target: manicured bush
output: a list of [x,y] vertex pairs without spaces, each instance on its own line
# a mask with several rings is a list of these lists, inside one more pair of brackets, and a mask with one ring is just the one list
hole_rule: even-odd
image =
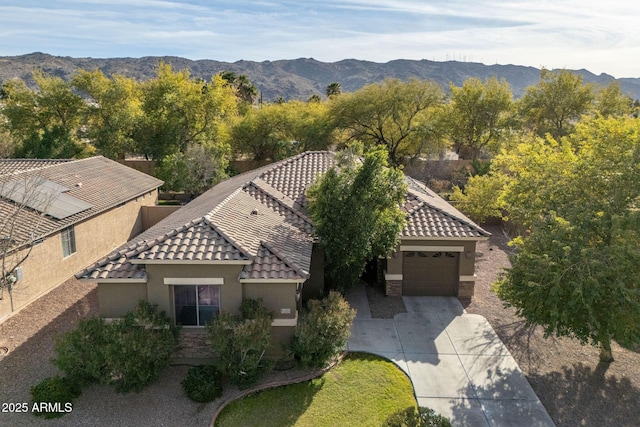
[[55,346],[56,356],[52,362],[71,379],[81,385],[91,382],[115,385],[118,391],[123,392],[132,390],[139,391],[147,384],[157,378],[161,370],[168,366],[170,357],[178,341],[178,329],[172,326],[168,317],[163,313],[157,312],[156,308],[142,300],[134,310],[119,321],[106,324],[100,319],[96,318],[81,321],[77,329],[60,337]]
[[383,427],[452,427],[449,419],[441,415],[437,415],[433,409],[423,407],[419,407],[416,411],[415,407],[409,407],[393,414],[387,419]]
[[232,383],[243,389],[254,384],[264,372],[272,368],[273,362],[264,357],[266,352],[270,345],[271,337],[271,325],[274,315],[265,308],[261,300],[254,302],[244,302],[242,312],[254,318],[244,318],[240,316],[233,316],[225,311],[215,318],[208,326],[208,334],[216,355],[215,366],[223,373],[228,376]]
[[308,300],[307,309],[302,315],[301,319],[296,327],[290,350],[303,366],[314,367],[323,367],[343,350],[349,338],[351,325],[356,313],[344,299],[340,293],[332,291],[327,297],[321,300]]
[[[32,404],[29,408],[42,408],[37,410],[32,411],[35,416],[43,416],[48,419],[60,417],[71,410],[71,401],[81,395],[81,388],[78,383],[66,377],[54,376],[45,379],[35,386],[31,387]],[[40,404],[48,404],[43,407]]]
[[203,403],[212,401],[222,395],[223,388],[221,380],[223,376],[218,369],[212,365],[201,365],[190,368],[186,377],[181,383],[183,389],[190,399],[194,401]]

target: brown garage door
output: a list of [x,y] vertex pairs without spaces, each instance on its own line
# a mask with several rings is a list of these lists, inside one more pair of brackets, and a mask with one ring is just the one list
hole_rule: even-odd
[[453,252],[427,252],[409,251],[403,253],[403,295],[412,295],[453,296],[457,295],[458,277],[459,253]]

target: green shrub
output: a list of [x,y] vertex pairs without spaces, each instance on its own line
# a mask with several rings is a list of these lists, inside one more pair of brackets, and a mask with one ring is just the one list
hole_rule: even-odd
[[55,357],[52,362],[71,379],[81,386],[91,382],[99,382],[107,376],[108,368],[106,364],[104,353],[108,345],[107,331],[109,326],[101,319],[97,317],[81,321],[76,329],[61,336],[54,345]]
[[97,318],[81,321],[77,329],[62,336],[55,345],[56,356],[52,362],[71,379],[81,385],[91,382],[115,385],[117,390],[121,392],[133,390],[139,391],[147,384],[157,378],[161,370],[168,366],[170,357],[178,341],[178,328],[172,327],[168,317],[163,313],[158,313],[155,307],[142,300],[134,310],[119,321],[107,324]]
[[290,350],[303,366],[314,367],[322,367],[343,350],[349,338],[351,325],[356,313],[338,292],[331,292],[324,300],[308,300],[307,309],[296,327]]
[[452,427],[449,419],[441,415],[437,415],[434,410],[424,407],[419,407],[416,411],[416,407],[409,407],[403,410],[400,410],[390,416],[382,427]]
[[35,386],[31,388],[32,403],[31,408],[34,408],[34,403],[39,409],[41,403],[51,404],[56,405],[52,408],[49,404],[47,409],[33,411],[34,415],[39,416],[43,416],[48,419],[60,417],[66,413],[71,411],[70,405],[73,399],[77,398],[81,393],[81,388],[78,383],[66,377],[54,376],[45,379]]
[[194,401],[203,403],[212,401],[221,396],[223,391],[221,379],[222,375],[218,369],[212,365],[202,365],[193,367],[189,370],[186,377],[181,383],[183,389],[190,399]]
[[271,331],[271,325],[274,315],[265,308],[261,300],[255,303],[243,301],[243,310],[255,318],[243,318],[239,316],[233,316],[225,312],[214,318],[207,327],[209,337],[216,355],[215,365],[220,371],[228,376],[232,383],[243,389],[254,384],[264,372],[272,368],[273,362],[264,358],[265,354],[270,345]]

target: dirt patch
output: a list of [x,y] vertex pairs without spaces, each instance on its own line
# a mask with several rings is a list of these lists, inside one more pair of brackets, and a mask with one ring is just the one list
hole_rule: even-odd
[[614,343],[613,350],[615,361],[610,364],[599,364],[598,348],[588,345],[582,345],[574,339],[550,337],[545,339],[541,328],[527,327],[523,319],[515,315],[514,308],[505,308],[490,287],[503,268],[509,266],[507,253],[510,249],[506,244],[509,239],[499,227],[486,227],[493,234],[489,241],[479,243],[476,269],[478,278],[474,298],[470,301],[462,301],[468,312],[482,315],[488,320],[514,357],[557,426],[638,426],[640,418],[640,354],[623,348]]
[[373,284],[366,284],[365,287],[371,313],[372,318],[393,319],[396,314],[402,313],[406,313],[406,309],[402,297],[394,297],[386,296],[383,288],[381,285]]

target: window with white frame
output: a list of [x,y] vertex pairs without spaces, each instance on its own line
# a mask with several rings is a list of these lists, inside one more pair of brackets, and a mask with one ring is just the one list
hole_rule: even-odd
[[174,285],[173,288],[176,324],[184,326],[204,326],[216,315],[220,313],[220,286],[214,285]]
[[74,225],[66,228],[61,231],[61,236],[63,252],[63,257],[65,258],[75,253],[76,251],[76,247]]

